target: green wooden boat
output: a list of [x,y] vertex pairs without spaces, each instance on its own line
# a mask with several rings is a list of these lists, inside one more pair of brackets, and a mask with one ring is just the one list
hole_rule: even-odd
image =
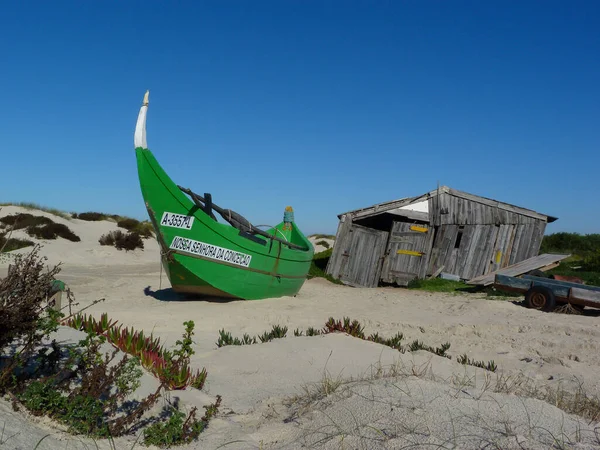
[[[283,222],[264,230],[257,227],[236,212],[214,205],[210,194],[199,195],[173,182],[157,161],[146,145],[146,119],[149,93],[146,92],[138,117],[134,138],[138,172],[142,194],[161,249],[162,262],[174,292],[203,296],[251,300],[296,295],[306,279],[315,248],[295,224],[291,206],[285,209]],[[218,222],[215,213],[219,214],[225,223]]]

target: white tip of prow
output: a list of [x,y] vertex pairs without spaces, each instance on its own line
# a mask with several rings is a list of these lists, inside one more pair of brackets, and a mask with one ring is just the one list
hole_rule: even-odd
[[149,101],[149,90],[147,90],[144,96],[144,100],[139,112],[134,135],[134,147],[136,148],[140,147],[145,149],[147,148],[146,135],[146,118]]

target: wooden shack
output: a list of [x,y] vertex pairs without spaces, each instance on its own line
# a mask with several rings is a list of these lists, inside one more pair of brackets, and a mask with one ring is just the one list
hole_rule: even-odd
[[412,280],[442,273],[452,274],[467,280],[519,262],[538,254],[547,223],[558,219],[531,210],[443,186],[423,195],[379,204],[338,215],[339,221],[334,248],[326,269],[327,273],[349,285],[368,287],[374,287],[382,283],[387,283],[405,286]]

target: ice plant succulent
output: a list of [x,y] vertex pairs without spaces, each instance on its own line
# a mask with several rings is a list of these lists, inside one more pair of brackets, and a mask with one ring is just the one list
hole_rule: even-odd
[[160,338],[155,338],[152,334],[146,337],[143,331],[137,331],[133,328],[117,326],[115,321],[109,320],[108,315],[103,313],[99,322],[91,316],[77,314],[63,321],[62,324],[80,331],[92,332],[105,337],[110,344],[124,352],[140,359],[142,366],[165,384],[170,389],[184,389],[189,386],[202,390],[207,377],[207,369],[198,370],[194,373],[189,366],[189,357],[193,352],[191,348],[191,336],[193,332],[193,322],[186,322],[186,330],[183,341],[176,341],[182,348],[173,352],[164,349],[160,343]]

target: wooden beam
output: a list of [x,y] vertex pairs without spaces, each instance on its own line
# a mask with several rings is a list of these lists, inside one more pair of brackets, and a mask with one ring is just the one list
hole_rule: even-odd
[[489,273],[485,275],[479,276],[467,281],[468,284],[487,286],[492,284],[496,275],[518,276],[539,268],[540,267],[545,267],[560,261],[570,256],[571,255],[542,254],[501,269]]

